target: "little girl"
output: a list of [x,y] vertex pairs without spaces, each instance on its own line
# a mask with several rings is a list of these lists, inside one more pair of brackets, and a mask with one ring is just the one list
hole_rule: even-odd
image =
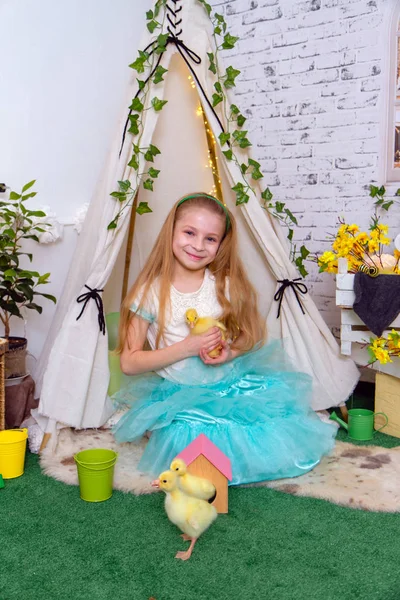
[[[231,459],[233,474],[232,485],[300,475],[312,469],[334,445],[335,426],[323,422],[309,409],[312,381],[308,375],[293,371],[278,341],[264,345],[265,325],[258,311],[256,295],[239,257],[235,219],[227,208],[211,195],[198,193],[186,196],[176,203],[163,225],[154,247],[140,275],[125,299],[121,312],[119,349],[122,371],[133,378],[127,387],[115,395],[116,404],[131,406],[113,430],[118,442],[139,440],[147,431],[152,432],[139,466],[140,470],[156,475],[167,468],[174,457],[202,432]],[[214,327],[200,335],[191,335],[185,316],[189,308],[195,309],[200,317],[213,317],[225,324],[226,330],[223,340],[220,328]],[[210,358],[209,351],[221,347],[218,357]],[[147,340],[151,350],[143,349]]]

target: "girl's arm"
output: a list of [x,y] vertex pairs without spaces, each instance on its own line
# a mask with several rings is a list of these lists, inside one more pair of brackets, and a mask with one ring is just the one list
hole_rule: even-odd
[[201,349],[205,347],[209,351],[218,346],[221,341],[221,331],[216,327],[201,335],[194,336],[190,335],[183,340],[165,348],[147,351],[143,349],[150,323],[138,316],[134,316],[130,321],[125,345],[120,356],[120,362],[122,371],[127,375],[137,375],[152,371],[157,371],[186,358],[199,355]]

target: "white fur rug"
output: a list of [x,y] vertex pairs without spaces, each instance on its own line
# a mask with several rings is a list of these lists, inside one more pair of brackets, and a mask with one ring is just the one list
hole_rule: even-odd
[[[362,447],[338,441],[332,455],[323,458],[320,464],[310,472],[300,477],[252,484],[251,487],[262,486],[298,496],[309,496],[323,499],[344,506],[372,511],[400,512],[400,446],[392,449],[388,449],[376,446]],[[41,455],[40,463],[44,473],[56,479],[71,485],[78,485],[77,471],[73,455],[80,450],[91,448],[109,448],[118,452],[118,458],[115,469],[114,480],[114,489],[133,493],[137,495],[152,493],[156,490],[150,486],[150,478],[137,470],[137,465],[146,443],[146,438],[139,444],[117,444],[109,430],[87,430],[77,431],[69,429],[62,429],[59,434],[58,446],[55,455],[46,449]]]

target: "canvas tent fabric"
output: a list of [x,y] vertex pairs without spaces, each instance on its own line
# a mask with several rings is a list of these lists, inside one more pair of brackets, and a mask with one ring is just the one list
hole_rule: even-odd
[[[292,281],[300,276],[289,258],[289,251],[285,234],[278,221],[263,209],[259,200],[260,189],[241,207],[235,207],[235,194],[230,188],[243,177],[234,161],[227,161],[219,148],[218,137],[221,131],[218,119],[224,124],[224,115],[220,110],[217,119],[203,95],[198,83],[210,99],[214,91],[214,76],[208,68],[207,53],[213,50],[212,26],[204,7],[196,0],[175,0],[171,8],[180,7],[179,17],[182,21],[180,39],[202,59],[199,65],[186,56],[191,72],[181,56],[182,48],[171,41],[162,57],[161,65],[168,70],[162,82],[151,85],[143,114],[143,132],[140,144],[142,148],[154,143],[162,152],[155,158],[154,167],[161,171],[153,193],[140,187],[139,202],[147,200],[154,212],[136,217],[130,276],[131,283],[142,267],[169,210],[179,197],[192,192],[212,190],[213,180],[208,162],[207,143],[199,102],[204,110],[207,126],[215,136],[220,177],[224,201],[237,217],[241,255],[250,278],[258,291],[261,310],[266,318],[270,338],[281,338],[297,369],[311,374],[314,380],[312,406],[316,410],[339,405],[350,395],[359,377],[358,369],[350,359],[340,355],[338,345],[318,311],[309,294],[299,294],[302,310],[291,286],[285,291],[278,320],[277,304],[273,299],[283,280]],[[114,410],[107,394],[109,378],[107,336],[100,331],[98,319],[99,311],[93,298],[88,301],[81,318],[76,320],[83,307],[76,299],[90,289],[101,290],[106,310],[118,310],[121,290],[121,280],[130,215],[129,209],[122,214],[116,230],[107,230],[107,226],[117,213],[119,206],[109,194],[117,188],[117,180],[133,179],[133,169],[127,165],[131,157],[132,136],[128,133],[119,154],[127,113],[126,107],[122,112],[113,144],[88,211],[60,302],[35,374],[41,401],[35,417],[48,432],[64,424],[78,428],[102,426]],[[153,96],[168,101],[161,112],[155,112],[150,103]],[[134,75],[127,93],[127,107],[138,90]],[[154,38],[147,33],[141,47],[146,47]],[[238,151],[239,163],[248,158],[248,152]],[[141,163],[139,172],[146,171],[146,165]]]

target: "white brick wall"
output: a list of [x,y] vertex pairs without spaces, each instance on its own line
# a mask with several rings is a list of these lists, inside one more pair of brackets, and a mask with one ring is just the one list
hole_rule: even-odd
[[[380,162],[381,112],[384,108],[383,87],[386,83],[382,73],[387,45],[385,19],[395,0],[215,0],[214,9],[224,13],[231,33],[241,40],[230,53],[224,52],[225,62],[241,70],[236,89],[237,103],[248,118],[246,125],[253,145],[253,157],[260,161],[265,174],[263,184],[270,187],[276,200],[286,202],[300,222],[294,237],[300,243],[304,241],[310,250],[321,252],[328,248],[327,234],[335,233],[338,214],[366,229],[374,207],[368,189],[370,183],[386,183],[378,180]],[[327,323],[333,328],[339,325],[339,313],[334,301],[335,285],[332,276],[318,273],[316,265],[307,262],[309,273],[307,284]],[[400,209],[394,205],[385,221],[390,223],[393,235],[400,231]],[[389,192],[395,191],[400,184],[387,186]]]

